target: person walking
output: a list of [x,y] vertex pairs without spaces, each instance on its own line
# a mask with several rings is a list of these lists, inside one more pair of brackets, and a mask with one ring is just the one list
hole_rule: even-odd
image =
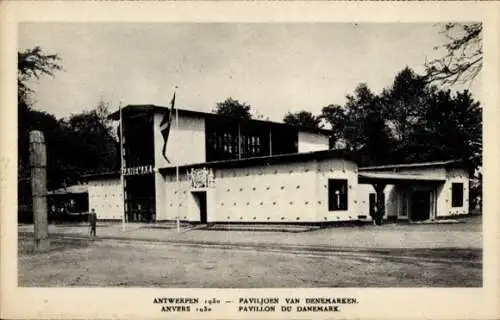
[[89,237],[91,240],[95,240],[96,235],[96,231],[97,215],[94,208],[92,208],[90,213],[89,216]]

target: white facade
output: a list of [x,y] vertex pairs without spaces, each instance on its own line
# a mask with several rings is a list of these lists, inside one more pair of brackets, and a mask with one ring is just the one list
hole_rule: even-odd
[[[162,155],[163,139],[160,128],[160,124],[163,118],[163,114],[159,113],[154,113],[154,127],[155,153],[154,157],[155,161],[155,167],[160,168],[178,165],[184,165],[206,162],[206,138],[205,119],[203,116],[195,114],[187,114],[180,112],[177,122],[175,116],[171,125],[166,151],[166,155],[170,162],[169,164]],[[298,152],[300,153],[324,150],[329,150],[329,139],[327,135],[320,133],[316,133],[298,130]]]
[[99,178],[93,179],[88,183],[88,188],[89,210],[95,209],[99,220],[121,220],[123,216],[124,206],[123,190],[120,178]]
[[[211,188],[194,189],[191,185],[185,170],[181,168],[178,183],[173,168],[169,174],[155,173],[156,185],[156,221],[174,220],[179,219],[192,222],[200,222],[200,200],[198,196],[200,192],[206,193],[206,206],[207,222],[260,222],[313,223],[370,220],[370,194],[376,194],[372,184],[358,183],[358,169],[356,164],[348,160],[338,159],[317,160],[311,159],[298,162],[271,164],[273,165],[256,165],[240,168],[214,168],[215,182]],[[430,191],[429,210],[429,219],[468,214],[468,194],[469,182],[466,171],[462,169],[429,168],[422,171],[445,181],[431,185],[414,183],[410,185],[390,184],[384,188],[385,208],[385,218],[396,218],[400,220],[411,220],[412,192],[424,190]],[[89,208],[95,208],[100,219],[120,220],[123,212],[123,195],[119,179],[102,179],[89,181]],[[328,179],[346,179],[348,187],[348,201],[347,210],[330,211],[328,207]],[[463,187],[463,201],[460,207],[452,207],[452,183],[461,183]],[[412,169],[412,173],[419,174],[418,169]],[[400,173],[409,173],[404,170],[399,170]]]
[[159,168],[173,166],[177,164],[181,165],[198,163],[202,163],[206,161],[205,143],[205,118],[185,115],[179,116],[177,128],[177,120],[173,119],[167,143],[166,154],[170,162],[169,164],[162,154],[162,150],[164,141],[160,129],[160,124],[163,118],[163,114],[157,113],[154,116],[154,137],[155,141],[154,146],[155,168]]
[[[358,185],[358,176],[357,178],[358,167],[355,163],[347,160],[337,159],[330,159],[318,161],[316,180],[316,191],[315,191],[317,200],[316,207],[318,222],[328,222],[351,221],[358,220],[357,215],[357,202],[358,194],[356,186]],[[347,210],[343,210],[329,211],[328,204],[328,179],[347,179],[348,195],[348,199]]]
[[[401,182],[397,184],[389,184],[384,188],[386,218],[392,217],[401,220],[412,220],[412,210],[415,206],[412,202],[412,194],[415,192],[424,191],[429,193],[429,219],[436,219],[458,215],[468,214],[469,208],[469,178],[466,170],[461,168],[449,168],[444,165],[437,165],[432,167],[413,167],[381,168],[379,172],[387,172],[400,174],[410,176],[415,176],[415,181],[410,184]],[[369,210],[368,205],[368,201],[369,193],[376,192],[371,184],[359,184],[358,189],[361,195],[360,211],[364,211]],[[452,201],[452,186],[455,182],[461,184],[462,194],[462,202],[460,206],[453,206]],[[432,183],[427,183],[424,181],[418,181],[419,177],[431,178],[436,180]],[[374,169],[368,172],[375,172],[378,170]]]
[[[258,165],[241,168],[230,168],[214,169],[215,175],[215,187],[202,190],[207,192],[207,222],[307,222],[312,223],[357,220],[356,209],[356,204],[357,167],[355,163],[341,159],[332,159],[317,161],[313,159],[308,161],[267,165]],[[179,185],[174,174],[165,175],[164,201],[160,201],[162,208],[157,208],[157,220],[175,220],[178,215],[181,220],[195,222],[200,220],[200,213],[196,195],[199,190],[192,190],[186,174],[181,174]],[[346,179],[348,186],[348,210],[336,211],[328,211],[328,179]]]
[[[446,175],[446,181],[444,185],[438,190],[438,217],[458,215],[467,214],[469,209],[469,177],[465,169],[461,169],[456,168],[447,170]],[[452,206],[452,183],[463,183],[463,195],[464,197],[462,206],[458,206],[456,207]]]
[[[373,185],[360,182],[360,172],[400,176],[401,181],[387,179],[380,175],[365,175],[364,182],[381,183],[393,181],[384,188],[385,208],[385,218],[411,219],[416,216],[416,203],[425,211],[426,219],[433,219],[456,215],[467,214],[469,182],[467,171],[449,166],[450,162],[442,163],[386,166],[358,169],[357,163],[344,159],[337,151],[328,151],[329,139],[325,134],[299,131],[297,144],[298,154],[262,156],[257,161],[246,159],[218,161],[206,164],[206,117],[201,113],[179,112],[178,121],[174,116],[168,138],[166,155],[170,162],[165,159],[162,153],[164,140],[159,127],[164,115],[158,112],[153,115],[154,137],[154,171],[150,174],[154,175],[154,194],[150,198],[154,205],[154,221],[162,221],[179,219],[192,222],[252,222],[321,223],[362,220],[370,220],[376,195]],[[99,178],[89,181],[89,206],[97,211],[100,219],[122,219],[124,210],[123,189],[119,178]],[[199,189],[194,189],[185,172],[194,166],[212,168],[215,178],[213,185]],[[340,199],[337,193],[337,205],[330,206],[332,197],[330,184],[340,183],[347,188],[347,198],[343,198],[341,209],[337,208]],[[463,199],[459,206],[452,206],[452,187],[461,184]],[[175,165],[180,166],[178,182],[176,176]],[[238,140],[240,135],[238,126]]]
[[308,132],[300,131],[298,137],[298,151],[299,153],[316,151],[327,150],[329,149],[329,140],[328,136],[320,134]]

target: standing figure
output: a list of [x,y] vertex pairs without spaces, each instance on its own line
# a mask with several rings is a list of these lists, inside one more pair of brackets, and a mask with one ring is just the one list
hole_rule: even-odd
[[96,231],[97,215],[94,208],[92,208],[90,213],[89,216],[89,238],[92,240],[94,240],[96,236]]

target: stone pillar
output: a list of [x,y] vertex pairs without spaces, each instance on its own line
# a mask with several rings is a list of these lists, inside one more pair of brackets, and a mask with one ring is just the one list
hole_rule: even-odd
[[47,193],[46,172],[46,148],[43,133],[39,131],[31,131],[29,135],[30,165],[33,206],[34,232],[34,246],[35,250],[40,252],[48,250],[50,245],[48,237],[47,208],[46,197]]

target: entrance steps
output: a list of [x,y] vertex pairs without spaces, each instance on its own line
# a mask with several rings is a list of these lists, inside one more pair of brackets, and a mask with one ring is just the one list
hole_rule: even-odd
[[416,221],[411,221],[410,224],[453,224],[464,223],[466,222],[462,220],[452,219],[438,219],[434,220],[430,220]]
[[206,224],[200,224],[198,225],[187,227],[181,230],[181,232],[187,232],[193,230],[198,230],[202,229],[200,230],[206,229],[208,225]]
[[269,224],[220,224],[218,223],[216,224],[203,225],[206,227],[200,229],[204,230],[219,231],[256,231],[263,232],[261,231],[278,232],[286,232],[297,233],[311,231],[320,229],[320,226],[308,225],[291,225]]

